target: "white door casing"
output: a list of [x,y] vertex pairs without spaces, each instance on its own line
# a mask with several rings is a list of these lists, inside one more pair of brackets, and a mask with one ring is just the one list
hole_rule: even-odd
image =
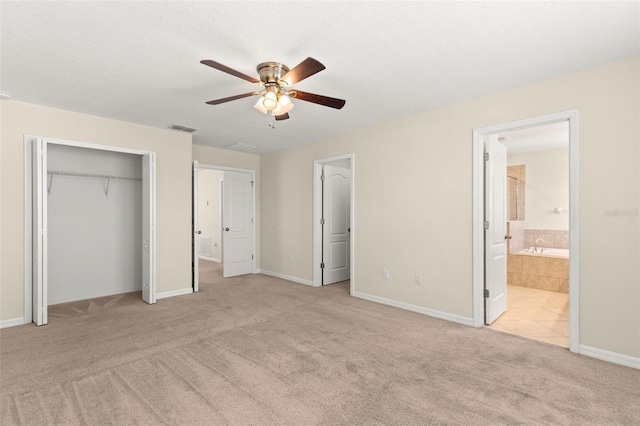
[[193,160],[192,177],[192,230],[193,234],[192,243],[192,287],[194,292],[199,291],[199,261],[200,233],[198,221],[198,162]]
[[253,273],[254,257],[253,248],[254,244],[253,239],[253,185],[251,173],[224,170],[223,183],[222,229],[223,251],[223,278]]
[[143,253],[142,260],[142,298],[146,303],[151,304],[156,303],[155,279],[155,177],[155,153],[149,153],[142,156],[142,249]]
[[37,138],[32,143],[32,185],[33,209],[32,224],[33,228],[32,235],[32,316],[32,322],[39,326],[47,324],[48,320],[47,303],[47,267],[47,201],[47,157],[46,153],[47,143],[41,138]]
[[490,324],[507,310],[507,264],[506,223],[506,206],[507,148],[497,140],[497,135],[491,135],[486,142],[485,149],[485,272],[485,291],[489,293],[485,295],[485,323]]
[[323,167],[323,257],[322,284],[326,285],[349,279],[350,275],[350,184],[351,170],[326,164]]

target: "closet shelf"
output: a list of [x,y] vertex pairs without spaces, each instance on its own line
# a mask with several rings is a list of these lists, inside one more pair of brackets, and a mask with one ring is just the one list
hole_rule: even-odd
[[53,176],[61,176],[78,177],[91,178],[106,179],[106,187],[104,188],[105,196],[107,198],[111,179],[112,180],[132,180],[141,181],[141,178],[122,176],[100,174],[84,173],[67,172],[63,171],[57,171],[52,170],[47,172],[48,176],[49,175],[47,192],[50,194],[53,181]]

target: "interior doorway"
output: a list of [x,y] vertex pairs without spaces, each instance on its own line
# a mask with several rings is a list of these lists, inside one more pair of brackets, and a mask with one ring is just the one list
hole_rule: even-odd
[[353,216],[353,193],[354,189],[353,180],[353,154],[314,161],[314,286],[320,286],[350,280],[350,292],[353,293]]
[[[155,153],[93,144],[29,136],[25,136],[25,212],[31,212],[25,216],[25,322],[32,321],[37,325],[48,324],[48,306],[50,302],[50,283],[61,282],[65,287],[54,287],[55,303],[110,295],[128,291],[130,286],[140,286],[143,300],[151,305],[156,302],[155,247]],[[76,254],[86,252],[88,257],[79,263],[92,263],[88,266],[76,264],[70,268],[81,275],[81,267],[87,273],[101,275],[92,279],[83,279],[78,283],[68,283],[69,276],[64,275],[69,266],[60,265],[61,251],[72,252],[82,247]],[[94,209],[70,222],[61,209],[72,204],[80,211],[85,207]],[[94,236],[93,250],[87,250],[87,245],[72,241],[72,227],[82,237]],[[99,237],[98,227],[112,221],[113,226],[106,235]],[[86,282],[104,281],[100,288],[86,288]],[[83,196],[78,191],[87,188],[99,190]],[[50,160],[55,167],[67,166],[68,170],[49,169]],[[117,263],[116,274],[109,274],[109,267]],[[105,205],[101,207],[92,205],[102,197]],[[55,184],[55,197],[61,196],[64,200],[50,199]],[[117,274],[124,271],[135,276],[123,277]],[[129,223],[135,216],[140,219],[137,223]],[[50,226],[67,227],[67,232]],[[57,154],[50,158],[49,148]],[[50,253],[50,243],[57,243]],[[131,263],[127,257],[132,257],[138,261]],[[85,170],[76,169],[79,167],[91,167]],[[85,230],[76,230],[82,224]],[[60,245],[71,244],[66,249]],[[93,203],[83,207],[81,203]],[[121,251],[130,254],[123,257]],[[100,273],[101,266],[107,269]]]
[[[222,263],[223,278],[241,275],[255,273],[256,253],[255,240],[255,171],[203,164],[193,161],[193,174],[192,199],[193,203],[192,218],[193,237],[192,242],[192,284],[194,293],[199,291],[200,259]],[[209,223],[201,223],[200,211],[204,208],[210,213],[202,217]],[[202,200],[202,194],[208,199]]]
[[[501,231],[507,238],[503,240],[506,262],[507,290],[505,294],[509,311],[484,322],[494,329],[565,347],[569,347],[568,304],[568,277],[570,253],[568,236],[569,214],[569,169],[568,154],[569,132],[568,120],[558,123],[542,125],[519,130],[499,133],[488,137],[504,147],[506,154],[506,167],[501,168],[500,177],[505,184],[506,216],[502,222],[507,228]],[[489,314],[490,300],[490,296],[485,307],[485,315]],[[487,270],[487,282],[491,281]],[[494,230],[500,227],[492,226]]]
[[[507,289],[507,254],[505,245],[503,268],[494,268],[497,257],[490,247],[501,240],[505,243],[509,242],[510,232],[501,222],[496,224],[496,220],[506,222],[507,204],[506,192],[508,188],[506,169],[502,175],[503,183],[503,193],[498,192],[493,195],[499,197],[503,196],[503,219],[499,219],[501,214],[492,215],[491,208],[499,209],[500,203],[496,204],[487,193],[489,177],[486,172],[494,166],[491,160],[491,152],[487,157],[485,146],[492,140],[502,145],[498,139],[509,133],[542,126],[563,123],[568,130],[568,154],[569,196],[568,208],[564,206],[548,206],[548,210],[559,214],[563,211],[568,217],[568,244],[571,255],[569,259],[568,290],[569,349],[573,352],[579,352],[579,292],[578,269],[579,261],[578,228],[578,111],[568,111],[473,130],[473,162],[474,166],[473,181],[473,266],[474,326],[479,327],[489,324],[500,316],[502,308],[499,304],[494,304],[493,289]],[[506,302],[503,309],[509,309]],[[534,242],[533,249],[539,248]],[[495,175],[501,176],[502,170]],[[535,259],[537,265],[541,259]],[[492,315],[486,314],[493,310]],[[509,300],[507,295],[504,302]]]

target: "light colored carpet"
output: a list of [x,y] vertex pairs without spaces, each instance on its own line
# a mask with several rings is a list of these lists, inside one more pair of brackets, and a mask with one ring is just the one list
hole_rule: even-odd
[[221,279],[217,265],[203,262],[201,293],[165,299],[150,307],[135,294],[120,297],[120,302],[103,299],[51,307],[51,323],[43,327],[28,325],[0,330],[0,423],[4,425],[84,424],[259,425],[415,425],[442,424],[486,425],[509,424],[639,425],[640,421],[640,371],[576,355],[562,348],[487,329],[476,329],[349,297],[348,282],[317,289],[261,275]]

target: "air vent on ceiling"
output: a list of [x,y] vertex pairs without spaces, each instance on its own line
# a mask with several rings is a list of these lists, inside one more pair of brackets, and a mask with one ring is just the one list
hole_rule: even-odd
[[249,151],[255,149],[256,147],[252,145],[243,143],[235,143],[224,147],[227,149],[235,150],[240,151]]
[[182,125],[178,124],[172,124],[167,128],[171,129],[185,132],[190,133],[192,133],[198,130],[198,129]]

